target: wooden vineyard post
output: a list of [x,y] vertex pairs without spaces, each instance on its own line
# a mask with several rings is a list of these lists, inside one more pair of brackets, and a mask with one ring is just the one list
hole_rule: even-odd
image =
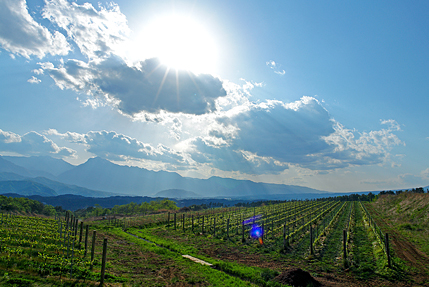
[[343,253],[344,267],[347,267],[347,241],[346,243],[347,239],[347,232],[344,228],[343,233]]
[[388,267],[391,268],[391,260],[389,246],[389,237],[387,232],[385,235],[385,245],[386,251],[388,262]]
[[283,249],[286,250],[286,224],[284,224],[283,229]]
[[101,270],[100,286],[102,286],[104,284],[105,268],[106,263],[107,247],[107,238],[104,238],[103,245],[102,263]]
[[70,240],[70,232],[67,232],[67,257],[66,258],[70,257],[69,256],[69,252]]
[[271,229],[272,233],[272,240],[274,241],[275,240],[274,227],[274,222],[272,219],[272,231]]
[[168,228],[170,225],[170,212],[168,212],[167,226]]
[[176,230],[176,213],[174,213],[174,230]]
[[182,224],[183,232],[185,232],[185,214],[183,214],[182,217]]
[[216,217],[214,217],[213,220],[213,237],[215,237],[216,231]]
[[84,257],[86,257],[87,253],[87,249],[88,237],[89,229],[89,225],[86,225],[85,240],[85,248]]
[[70,275],[70,280],[72,277],[73,266],[74,250],[74,246],[75,242],[73,239],[72,245],[72,249],[71,260]]
[[326,216],[323,221],[323,234],[325,234],[326,224]]
[[313,244],[313,231],[312,224],[310,224],[310,254],[313,255],[314,255]]
[[228,217],[227,222],[227,238],[229,238],[229,228],[230,220]]
[[91,259],[91,269],[92,271],[94,257],[95,245],[96,236],[96,232],[94,229],[92,239]]
[[63,226],[61,221],[60,226],[60,231],[59,229],[60,233],[59,231],[60,235],[60,238],[62,238],[62,232]]
[[78,228],[78,218],[76,218],[75,220],[74,233],[75,238],[77,236]]
[[245,232],[245,226],[243,221],[242,223],[242,241],[244,244],[245,240],[244,234]]
[[315,226],[316,230],[315,234],[316,236],[320,233],[318,233],[318,228],[317,221]]
[[289,223],[287,226],[287,245],[290,245],[290,240],[289,236],[290,232],[289,227]]
[[70,223],[70,228],[73,232],[74,230],[75,222],[75,218],[72,214],[71,216]]
[[193,234],[194,230],[194,215],[192,215],[191,219],[191,223],[192,227],[191,229]]
[[204,234],[204,214],[202,217],[202,234]]
[[80,228],[79,244],[79,246],[82,241],[83,229],[83,221],[81,221]]

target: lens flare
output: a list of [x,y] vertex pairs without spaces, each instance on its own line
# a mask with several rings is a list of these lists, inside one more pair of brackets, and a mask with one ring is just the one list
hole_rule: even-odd
[[250,231],[250,234],[251,238],[257,239],[262,238],[263,234],[263,230],[262,227],[261,227],[257,225],[253,225]]

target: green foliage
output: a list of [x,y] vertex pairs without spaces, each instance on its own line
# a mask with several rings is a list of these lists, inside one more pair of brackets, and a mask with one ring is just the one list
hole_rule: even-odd
[[45,212],[51,213],[55,214],[55,209],[51,206],[47,206],[42,203],[38,201],[29,199],[24,197],[19,198],[7,197],[0,194],[0,210],[8,212],[30,213],[41,214],[45,214]]
[[274,278],[279,275],[279,272],[272,270],[268,268],[263,268],[261,272],[261,277],[264,281],[268,281],[273,279]]
[[34,280],[27,279],[23,278],[10,278],[5,281],[5,286],[32,286],[34,282]]
[[56,211],[54,207],[50,205],[44,205],[42,213],[47,216],[54,216],[56,213]]
[[156,200],[139,204],[132,202],[128,204],[122,205],[116,205],[112,208],[104,208],[97,204],[95,204],[95,207],[89,207],[83,210],[76,212],[76,214],[80,217],[86,218],[96,216],[102,216],[114,214],[131,215],[145,214],[152,213],[156,213],[161,211],[172,210],[177,210],[179,209],[174,201],[167,199],[163,199],[161,200]]

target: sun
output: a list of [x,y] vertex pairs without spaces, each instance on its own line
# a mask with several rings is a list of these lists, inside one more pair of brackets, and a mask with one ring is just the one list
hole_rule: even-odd
[[156,18],[143,28],[138,37],[138,43],[141,48],[139,53],[143,52],[146,58],[153,57],[158,57],[162,63],[172,68],[190,71],[197,74],[202,73],[215,73],[216,69],[217,55],[217,48],[212,34],[205,28],[203,24],[196,21],[196,20],[184,15],[171,14]]

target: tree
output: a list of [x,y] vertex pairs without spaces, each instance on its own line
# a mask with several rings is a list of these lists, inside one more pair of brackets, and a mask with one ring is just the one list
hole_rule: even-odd
[[43,210],[43,214],[47,216],[54,216],[56,214],[56,210],[55,209],[52,205],[44,205]]

